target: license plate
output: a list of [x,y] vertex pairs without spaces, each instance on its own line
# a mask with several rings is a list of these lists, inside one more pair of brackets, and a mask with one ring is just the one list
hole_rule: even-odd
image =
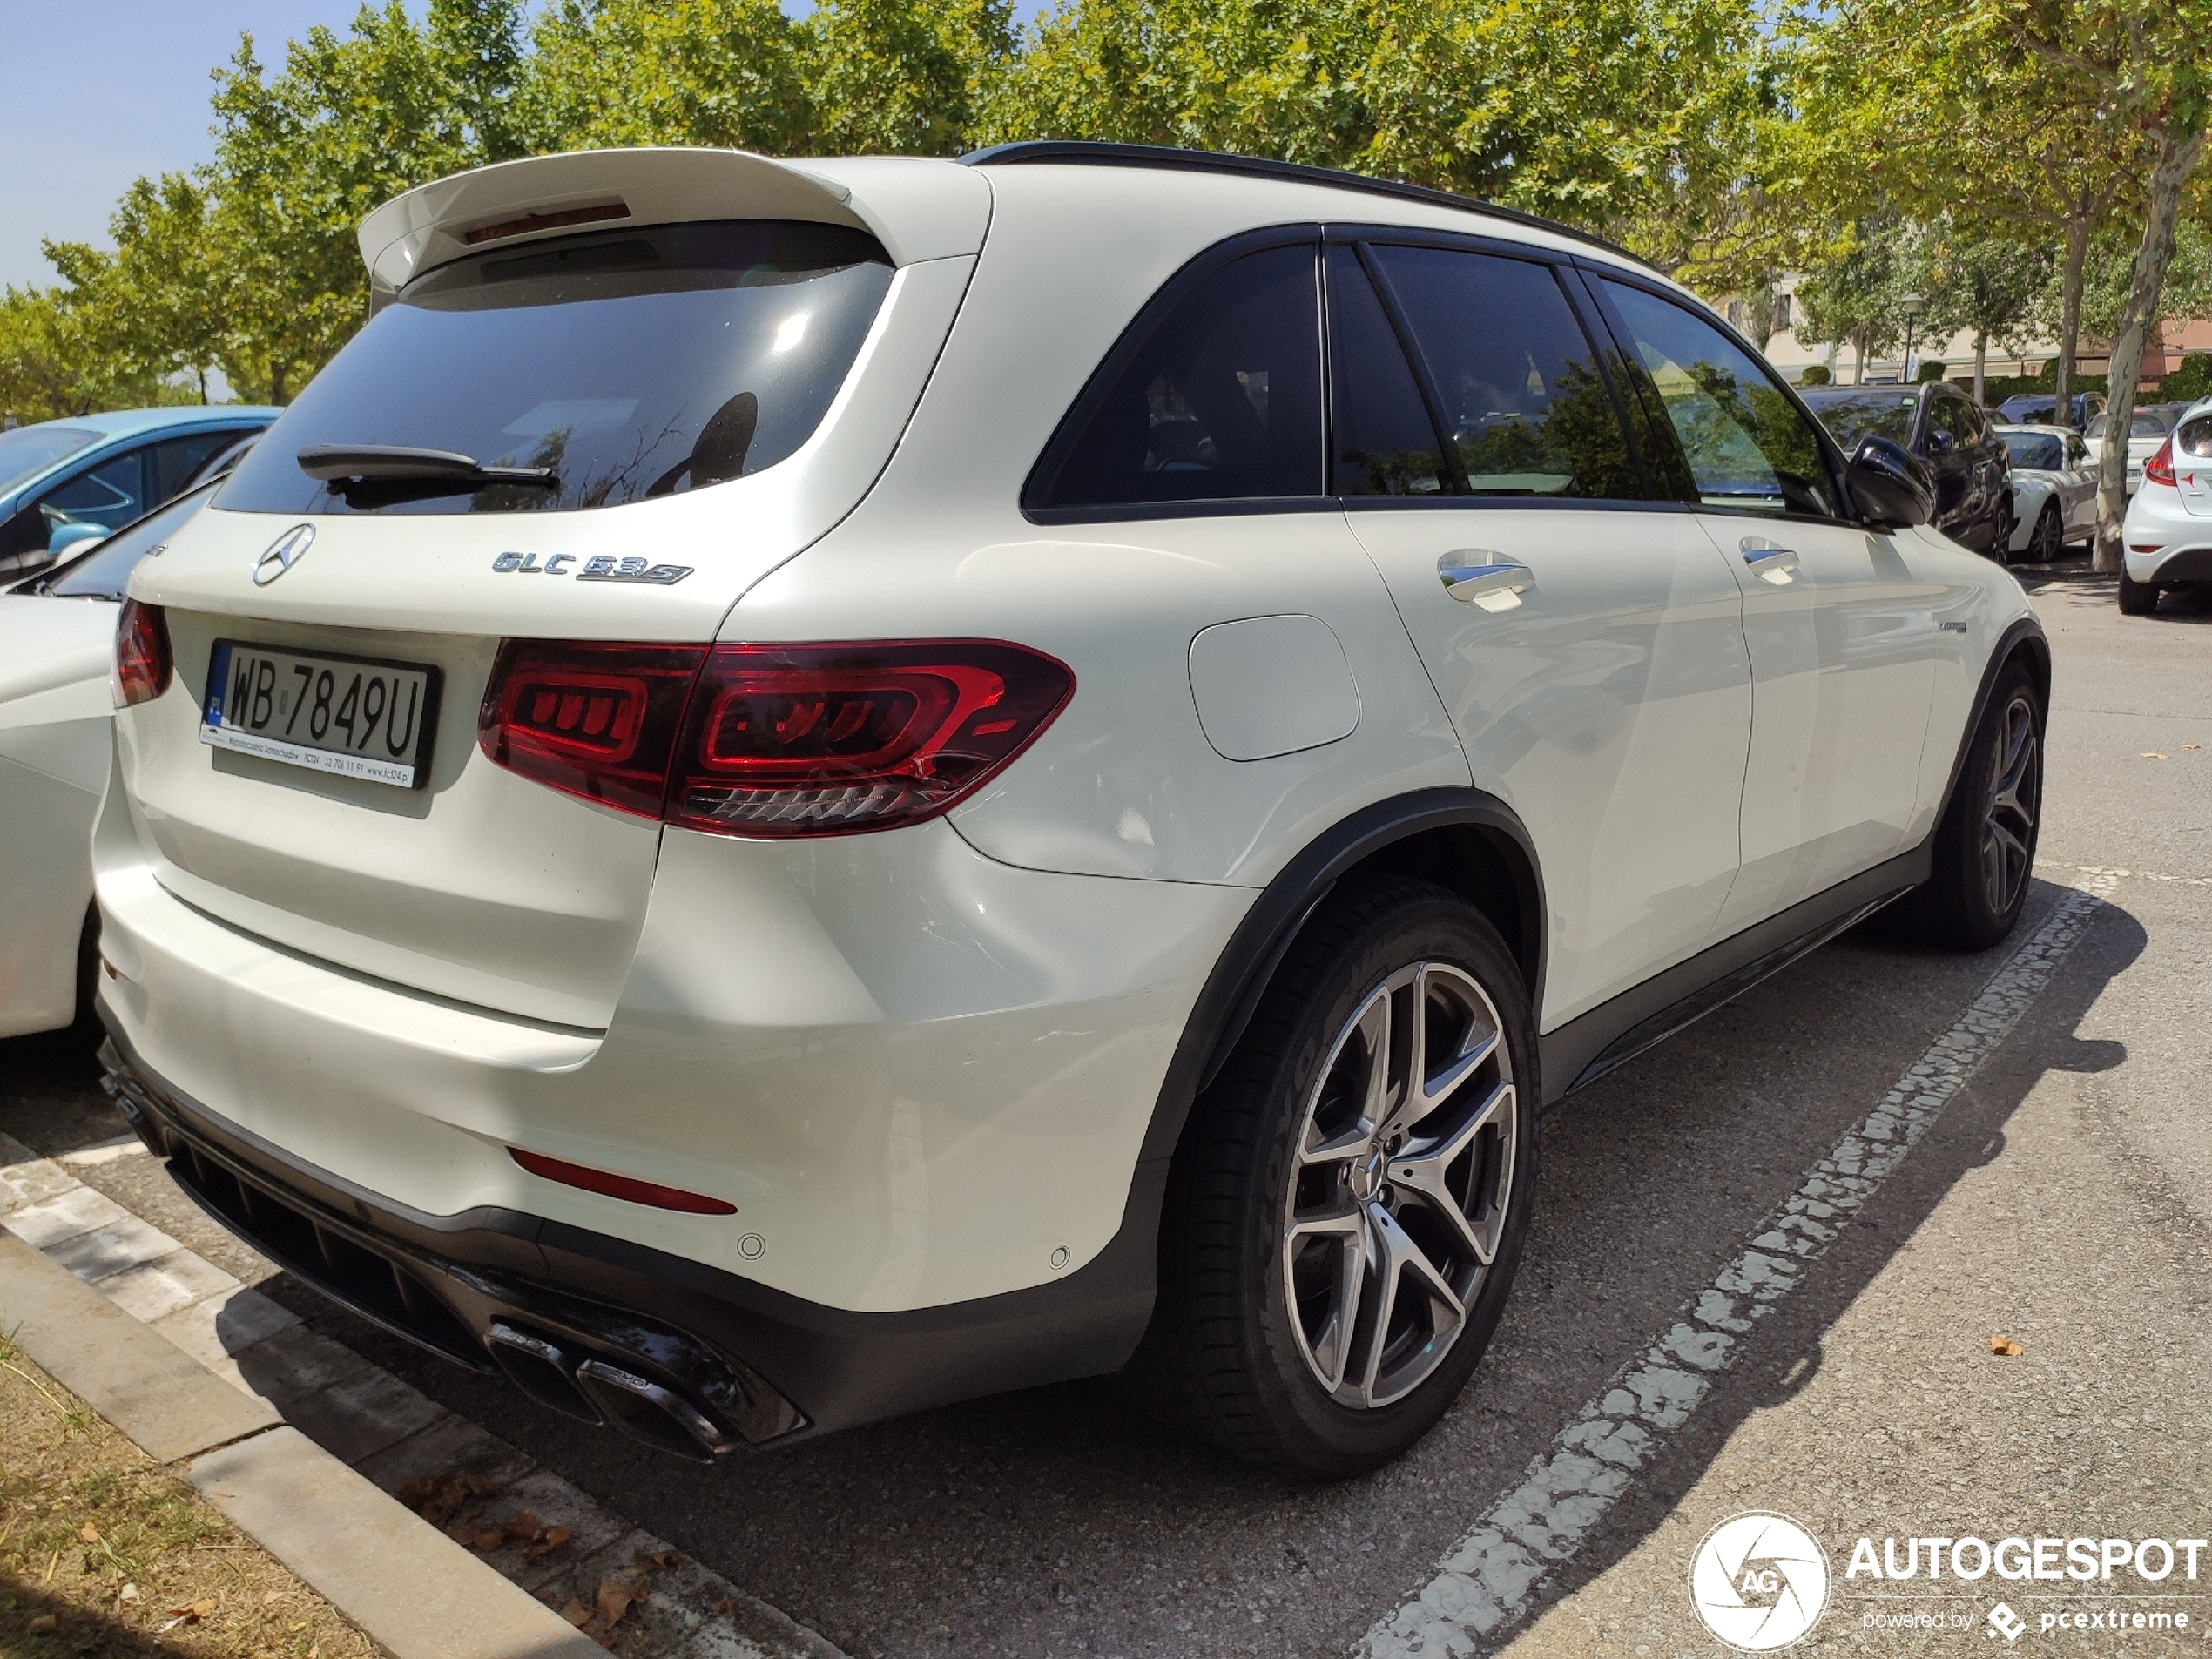
[[273,761],[406,788],[420,787],[427,779],[440,686],[440,670],[434,666],[280,649],[239,641],[217,640],[212,652],[200,735],[203,743]]

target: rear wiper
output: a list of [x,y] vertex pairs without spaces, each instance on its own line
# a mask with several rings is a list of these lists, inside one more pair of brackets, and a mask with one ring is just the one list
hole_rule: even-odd
[[327,482],[355,481],[364,483],[401,483],[449,480],[469,484],[515,484],[560,489],[557,469],[550,467],[487,466],[462,453],[407,446],[322,444],[310,446],[299,451],[295,459],[308,476]]

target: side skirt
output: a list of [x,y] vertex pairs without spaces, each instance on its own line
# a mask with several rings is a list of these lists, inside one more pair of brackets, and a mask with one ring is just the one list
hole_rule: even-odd
[[1543,1077],[1570,1080],[1548,1091],[1548,1107],[1581,1089],[1831,940],[1929,878],[1933,837],[1917,848],[1863,873],[1715,945],[1540,1038]]

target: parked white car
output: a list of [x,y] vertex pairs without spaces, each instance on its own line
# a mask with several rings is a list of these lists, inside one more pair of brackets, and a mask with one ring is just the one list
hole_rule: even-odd
[[2122,525],[2123,569],[2118,589],[2118,606],[2124,615],[2147,615],[2155,608],[2160,593],[2170,588],[2212,586],[2212,398],[2188,406],[2175,423],[2171,434],[2145,463],[2142,483],[2131,500]]
[[121,636],[115,772],[95,834],[111,1086],[181,1183],[275,1259],[377,1321],[568,1412],[699,1459],[997,1390],[1132,1366],[1167,1411],[1237,1454],[1304,1478],[1369,1469],[1424,1433],[1461,1390],[1501,1317],[1530,1217],[1538,1113],[1878,907],[1912,892],[1932,937],[1979,949],[2015,926],[2035,848],[2048,653],[2017,582],[1926,529],[1928,475],[1880,439],[1847,460],[1753,349],[1685,292],[1607,244],[1462,199],[1276,163],[1044,143],[966,158],[776,161],[728,152],[622,151],[506,163],[410,192],[362,226],[377,307],[199,518],[135,574]]
[[[2171,433],[2179,410],[2175,405],[2138,406],[2131,415],[2126,460],[2126,490],[2132,496],[2141,484],[2146,463]],[[2110,420],[2109,411],[2098,414],[2090,422],[2084,435],[2094,455],[2100,452]]]
[[205,504],[209,490],[192,489],[96,545],[80,549],[66,563],[0,594],[0,1038],[58,1028],[89,1013],[97,928],[89,835],[110,771],[116,624],[125,582],[136,563]]
[[2065,545],[2094,537],[2097,518],[2095,462],[2083,438],[2069,430],[2050,426],[2000,426],[1994,428],[2010,455],[2014,525],[2006,547],[2007,560],[2023,558],[2047,563],[2061,556]]

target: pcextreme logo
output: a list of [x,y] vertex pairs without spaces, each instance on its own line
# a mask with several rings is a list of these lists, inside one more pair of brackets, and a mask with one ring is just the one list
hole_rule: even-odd
[[1744,1652],[1765,1652],[1786,1647],[1804,1637],[1819,1619],[1829,1597],[1829,1571],[1824,1551],[1809,1532],[1795,1521],[1776,1513],[1754,1511],[1730,1517],[1709,1532],[1692,1555],[1688,1587],[1693,1608],[1708,1630],[1722,1642]]

